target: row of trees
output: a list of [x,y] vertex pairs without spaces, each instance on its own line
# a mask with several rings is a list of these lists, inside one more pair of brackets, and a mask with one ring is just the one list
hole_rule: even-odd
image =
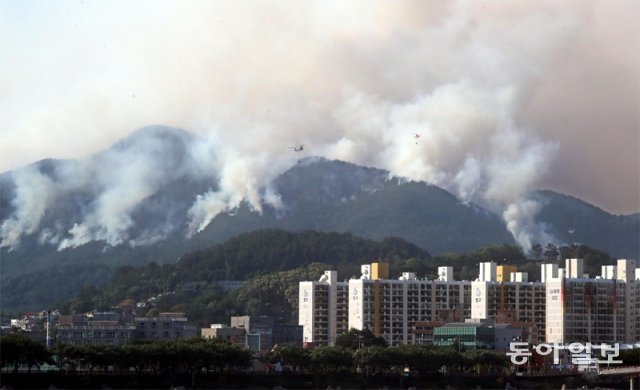
[[305,349],[290,345],[283,345],[275,348],[271,351],[262,355],[260,360],[273,364],[278,363],[294,372],[311,372],[317,374],[335,374],[343,372],[352,372],[356,369],[368,375],[379,374],[390,374],[394,372],[407,370],[410,375],[426,376],[441,373],[453,374],[474,371],[487,374],[492,373],[499,373],[508,368],[510,364],[504,353],[498,353],[491,351],[475,351],[459,352],[452,348],[418,345],[405,345],[392,347],[376,346],[367,346],[355,350],[338,346],[322,346],[312,349]]
[[15,372],[19,366],[27,366],[30,372],[32,367],[39,367],[45,363],[57,366],[60,370],[64,369],[73,371],[80,367],[87,369],[91,373],[97,370],[107,371],[110,367],[119,371],[128,371],[133,370],[138,373],[150,371],[156,374],[193,373],[205,371],[224,373],[236,372],[251,365],[251,351],[231,345],[227,341],[196,339],[115,345],[88,345],[78,346],[63,344],[57,345],[49,351],[41,344],[33,341],[21,335],[10,335],[0,338],[0,367],[12,367]]
[[318,374],[335,374],[343,372],[351,372],[356,369],[365,374],[388,374],[399,371],[408,370],[411,375],[430,375],[440,372],[450,374],[468,372],[472,369],[484,373],[498,373],[511,365],[505,354],[492,351],[472,351],[460,352],[457,348],[419,345],[407,345],[388,347],[384,338],[375,336],[369,329],[361,330],[352,329],[348,332],[338,337],[335,346],[322,346],[312,349],[305,349],[291,345],[281,345],[261,355],[260,359],[265,362],[274,364],[278,363],[294,372],[310,372]]
[[54,364],[51,354],[43,344],[34,341],[23,335],[8,335],[0,338],[0,368],[8,367],[12,367],[15,372],[21,366],[27,366],[29,373],[33,367],[39,368],[43,363]]
[[[210,372],[222,374],[236,373],[251,366],[252,355],[249,350],[239,348],[221,340],[194,339],[175,341],[166,341],[115,346],[99,345],[74,346],[62,344],[49,351],[41,344],[20,335],[11,335],[0,338],[0,367],[11,367],[16,372],[20,366],[29,368],[38,367],[45,363],[55,365],[61,370],[87,369],[90,373],[112,369],[118,372],[149,372],[158,375]],[[341,345],[304,349],[290,344],[280,345],[258,357],[262,362],[280,365],[293,372],[326,375],[359,371],[367,375],[380,374],[389,374],[408,370],[409,374],[422,377],[440,373],[452,375],[473,372],[480,374],[499,374],[510,368],[511,364],[504,353],[485,350],[459,352],[456,348],[418,345],[405,345],[387,348],[375,338],[356,333],[350,334],[358,339],[358,347],[351,342],[344,346],[346,339],[341,340]],[[640,349],[621,351],[620,356],[625,365],[640,365]]]
[[[11,335],[0,338],[0,367],[11,367],[16,372],[20,366],[31,368],[45,364],[55,365],[58,369],[74,371],[79,368],[87,369],[90,373],[112,369],[121,372],[151,372],[155,374],[170,374],[207,372],[232,373],[251,366],[252,355],[249,350],[239,348],[221,340],[196,339],[120,345],[90,345],[76,346],[64,344],[56,345],[50,352],[41,344],[21,335]],[[452,348],[411,345],[386,347],[383,340],[365,332],[351,331],[348,337],[343,337],[338,346],[322,346],[312,349],[305,349],[291,345],[281,345],[260,356],[260,360],[266,363],[279,363],[292,371],[319,374],[332,374],[353,371],[357,368],[366,373],[389,373],[407,368],[413,374],[432,374],[442,370],[451,373],[468,371],[472,367],[493,367],[498,372],[509,365],[505,355],[487,351],[461,353]],[[358,339],[358,346],[352,342],[353,337]]]
[[549,243],[544,247],[538,243],[534,243],[531,248],[531,251],[535,258],[535,260],[541,260],[543,255],[546,260],[551,261],[555,261],[560,253],[557,247],[553,243]]

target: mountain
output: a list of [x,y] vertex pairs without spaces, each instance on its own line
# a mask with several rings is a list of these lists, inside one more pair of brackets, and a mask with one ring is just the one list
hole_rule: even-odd
[[[329,232],[348,232],[364,238],[378,240],[388,237],[400,237],[435,255],[450,252],[468,252],[487,245],[514,242],[500,217],[474,204],[463,204],[455,196],[436,186],[392,177],[386,171],[317,157],[304,159],[277,177],[269,186],[281,197],[283,207],[276,209],[266,204],[261,215],[245,203],[230,212],[220,214],[201,232],[186,240],[187,213],[197,196],[218,188],[219,176],[215,169],[216,147],[186,131],[160,126],[151,126],[139,130],[102,152],[82,161],[47,159],[15,171],[0,174],[0,224],[5,240],[16,227],[28,232],[14,248],[0,247],[0,276],[2,308],[39,307],[52,303],[53,297],[69,297],[87,284],[100,284],[109,279],[115,266],[174,262],[185,253],[206,248],[243,233],[261,229],[274,228],[292,231],[314,230]],[[638,257],[638,216],[613,216],[582,201],[548,191],[531,194],[545,201],[538,218],[561,239],[573,242],[578,238],[583,243],[610,250],[612,255]],[[77,275],[76,282],[56,286],[56,275],[63,276],[69,273]],[[15,214],[15,205],[24,206],[20,214]]]
[[194,241],[216,242],[220,237],[233,236],[253,228],[277,228],[295,231],[310,229],[322,231],[349,232],[367,238],[379,240],[391,236],[401,237],[433,253],[456,252],[472,250],[493,243],[513,242],[512,238],[498,217],[477,206],[463,204],[448,192],[438,187],[419,182],[407,182],[397,178],[390,178],[387,171],[359,166],[339,161],[331,161],[320,158],[312,158],[303,161],[275,179],[271,186],[281,195],[285,207],[281,210],[266,207],[262,216],[243,206],[233,215],[223,215],[216,218]]
[[549,232],[561,242],[571,244],[575,243],[588,245],[605,251],[615,256],[622,258],[638,259],[640,252],[640,214],[622,215],[613,215],[591,204],[572,196],[546,190],[533,192],[530,197],[539,201],[544,205],[540,212],[536,215],[537,222],[545,224]]
[[[73,299],[59,307],[65,312],[73,311],[82,312],[95,308],[108,309],[126,300],[144,301],[153,296],[157,297],[155,310],[168,311],[185,311],[189,319],[202,326],[227,320],[230,313],[282,315],[294,314],[297,303],[297,282],[301,280],[315,280],[327,269],[337,270],[341,278],[359,275],[361,264],[370,262],[374,259],[391,263],[393,277],[410,270],[425,275],[429,269],[433,272],[433,264],[430,255],[416,246],[398,238],[388,238],[381,241],[367,240],[348,233],[323,233],[314,231],[292,232],[271,229],[245,233],[207,249],[186,254],[177,262],[160,266],[154,263],[136,267],[128,266],[117,268],[110,282],[100,289],[90,288],[85,289]],[[248,280],[239,291],[226,295],[217,285],[218,280]]]

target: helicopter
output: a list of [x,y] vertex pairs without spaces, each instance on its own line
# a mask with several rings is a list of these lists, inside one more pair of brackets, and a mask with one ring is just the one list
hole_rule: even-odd
[[288,148],[293,149],[294,152],[300,152],[304,150],[304,145],[300,144],[302,145],[290,147]]
[[414,133],[414,138],[416,141],[416,145],[418,144],[418,140],[421,136],[421,134],[419,133]]

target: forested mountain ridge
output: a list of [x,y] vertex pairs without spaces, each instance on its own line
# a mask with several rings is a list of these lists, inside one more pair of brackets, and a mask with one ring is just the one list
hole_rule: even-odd
[[544,205],[536,217],[537,221],[546,225],[550,233],[560,241],[569,244],[576,243],[585,244],[595,247],[622,258],[639,259],[640,253],[640,213],[625,215],[614,215],[607,212],[578,198],[568,195],[547,190],[532,192],[531,197],[540,201]]
[[[114,268],[125,265],[173,263],[184,254],[205,249],[241,234],[261,229],[283,229],[294,232],[312,229],[316,231],[350,233],[368,239],[381,240],[387,237],[399,237],[434,255],[470,252],[486,246],[515,242],[500,217],[474,204],[463,204],[452,194],[436,186],[393,177],[387,171],[314,157],[302,159],[272,181],[269,186],[280,196],[283,206],[277,209],[265,204],[261,215],[243,202],[238,208],[218,214],[203,231],[189,238],[185,236],[189,210],[198,195],[217,188],[219,179],[215,171],[192,171],[194,156],[186,153],[199,138],[182,130],[159,126],[152,126],[135,132],[112,147],[91,157],[89,166],[80,170],[88,184],[84,186],[68,174],[87,162],[47,159],[26,168],[37,171],[41,184],[62,183],[66,186],[49,203],[50,207],[42,210],[42,219],[32,232],[22,236],[19,245],[0,248],[0,268],[1,302],[4,308],[39,308],[71,297],[87,284],[99,285],[108,281]],[[605,249],[614,256],[637,258],[639,253],[640,215],[614,216],[572,197],[546,191],[532,194],[544,200],[538,218],[561,242],[586,244]],[[147,167],[159,183],[155,193],[146,187],[136,188],[136,195],[150,193],[131,209],[130,223],[125,231],[130,240],[111,244],[104,240],[76,242],[77,246],[61,246],[70,231],[102,233],[101,228],[82,222],[89,211],[109,200],[127,199],[129,185],[138,185],[147,178],[140,166]],[[0,224],[3,228],[15,222],[16,188],[12,171],[0,174]],[[33,190],[28,204],[38,207],[40,192]],[[119,182],[121,173],[135,176],[133,181]],[[134,159],[138,165],[128,166],[121,156]],[[112,184],[109,180],[116,180],[114,192],[102,191]],[[158,166],[148,164],[148,160],[162,163]],[[102,177],[102,170],[107,170],[111,173]]]
[[[431,255],[414,245],[398,238],[389,238],[377,241],[360,238],[348,233],[324,233],[313,231],[306,231],[294,233],[281,230],[261,230],[244,234],[208,249],[187,254],[174,263],[160,265],[153,263],[141,266],[124,266],[116,269],[111,280],[99,288],[90,285],[68,305],[71,310],[80,311],[95,308],[107,309],[126,299],[138,301],[163,293],[172,292],[159,303],[167,309],[180,309],[175,305],[191,305],[190,298],[198,300],[193,294],[194,289],[201,290],[196,295],[204,297],[208,304],[224,300],[224,295],[217,286],[217,281],[230,280],[252,280],[241,292],[239,304],[248,303],[260,289],[262,295],[275,293],[267,288],[258,288],[260,281],[278,274],[278,280],[285,278],[295,288],[300,278],[316,279],[324,269],[338,269],[341,277],[346,278],[359,275],[360,265],[377,261],[391,262],[397,270],[425,270],[430,267]],[[288,289],[282,283],[278,283],[280,289]],[[236,303],[226,302],[235,308]]]

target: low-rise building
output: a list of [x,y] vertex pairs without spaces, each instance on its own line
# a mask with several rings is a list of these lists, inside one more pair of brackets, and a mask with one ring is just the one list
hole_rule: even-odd
[[283,324],[275,324],[273,330],[272,337],[272,341],[273,345],[292,344],[301,347],[303,346],[302,339],[303,341],[303,327],[299,325]]
[[120,324],[116,321],[92,321],[88,323],[58,325],[56,339],[56,343],[62,343],[75,345],[103,344],[108,345],[118,345],[130,343],[136,338],[136,325],[124,325]]
[[232,316],[230,321],[232,329],[233,328],[243,329],[246,333],[246,346],[253,351],[263,351],[270,350],[273,345],[273,335],[274,321],[272,317],[264,315],[262,316]]
[[236,328],[232,328],[222,324],[212,324],[210,328],[201,328],[201,338],[211,339],[215,338],[227,341],[236,346],[243,348],[246,346],[247,333],[244,329]]
[[493,349],[505,351],[509,350],[510,343],[516,341],[521,341],[524,336],[523,329],[509,324],[505,324],[495,323],[491,320],[470,320],[464,322],[450,323],[434,328],[434,344],[441,346],[453,346],[457,344],[461,350]]
[[171,340],[195,337],[199,334],[197,330],[194,326],[188,324],[187,318],[184,313],[161,313],[156,317],[135,317],[136,338],[140,340]]

